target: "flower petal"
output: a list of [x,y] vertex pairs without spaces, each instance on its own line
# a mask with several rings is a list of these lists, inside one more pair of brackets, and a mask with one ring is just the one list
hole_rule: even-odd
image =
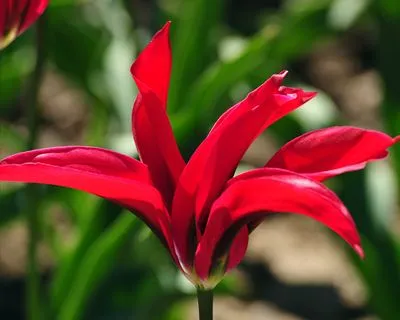
[[[206,175],[200,180],[197,193],[196,206],[195,206],[199,221],[209,209],[213,200],[217,197],[226,181],[231,177],[239,162],[250,145],[258,135],[270,125],[291,111],[297,108],[314,96],[314,93],[306,93],[299,89],[279,87],[280,80],[285,74],[277,75],[277,79],[272,78],[257,90],[255,91],[232,111],[215,131],[207,137],[208,147],[208,155],[206,159],[205,170]],[[255,93],[255,97],[250,96]]]
[[177,246],[182,253],[183,258],[186,262],[190,261],[187,245],[187,239],[191,237],[188,232],[195,211],[198,234],[204,228],[212,201],[218,196],[227,180],[232,176],[238,163],[247,149],[255,138],[267,127],[280,118],[301,105],[313,97],[315,93],[307,93],[299,89],[287,88],[279,86],[287,72],[284,72],[273,76],[257,89],[252,92],[242,101],[224,113],[216,123],[208,136],[198,148],[193,155],[182,173],[174,198],[172,213],[173,234],[177,236],[175,240]]
[[169,41],[169,28],[170,24],[168,23],[154,37],[150,43],[139,56],[132,66],[131,71],[133,77],[138,87],[139,92],[134,105],[132,116],[132,128],[135,141],[142,161],[148,165],[154,183],[163,195],[165,201],[168,207],[171,205],[173,193],[175,189],[179,176],[183,169],[185,163],[180,153],[174,137],[170,122],[166,113],[166,108],[171,68],[171,51]]
[[156,33],[151,41],[144,49],[137,58],[131,67],[131,73],[138,79],[149,87],[159,99],[162,103],[164,108],[166,108],[166,102],[168,97],[168,93],[172,63],[172,55],[169,37],[170,22],[168,22],[161,30]]
[[115,202],[129,209],[134,210],[165,243],[172,250],[172,246],[169,222],[169,216],[166,212],[161,196],[151,184],[147,168],[143,164],[132,158],[109,150],[99,148],[67,146],[61,147],[41,149],[15,154],[0,161],[0,181],[47,184],[71,188],[97,195]]
[[207,278],[212,262],[213,256],[219,241],[230,228],[238,230],[244,225],[260,218],[271,212],[290,212],[305,215],[311,217],[332,229],[348,242],[359,255],[363,255],[359,237],[353,220],[344,205],[335,194],[320,183],[296,173],[280,169],[265,168],[255,170],[234,178],[229,182],[227,187],[213,205],[207,225],[196,253],[195,262],[196,273],[203,278]]
[[316,180],[321,181],[345,172],[357,170],[364,168],[367,162],[384,158],[388,154],[387,149],[395,143],[394,139],[384,133],[377,131],[348,126],[338,126],[312,131],[304,134],[290,141],[286,144],[269,160],[265,166],[285,169],[306,175]]
[[38,18],[44,12],[48,5],[49,1],[47,0],[3,0],[0,5],[0,39],[7,36],[7,34],[15,29],[16,34],[19,34],[26,30],[29,26],[35,22]]
[[25,0],[21,1],[21,0],[18,2],[20,3],[20,7],[19,14],[21,15],[19,29],[18,34],[19,32],[19,34],[23,32],[32,24],[37,20],[39,16],[43,14],[43,13],[47,7],[49,2],[49,0]]

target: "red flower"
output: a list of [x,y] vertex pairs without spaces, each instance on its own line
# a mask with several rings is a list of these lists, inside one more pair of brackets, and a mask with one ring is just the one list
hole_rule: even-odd
[[113,151],[99,148],[72,146],[34,150],[9,156],[0,162],[0,180],[57,185],[81,190],[113,201],[131,210],[143,220],[164,243],[176,264],[194,284],[205,287],[213,287],[225,272],[238,264],[245,254],[249,234],[265,216],[272,212],[291,212],[309,216],[329,227],[347,241],[359,255],[363,255],[359,237],[354,223],[346,208],[335,194],[323,185],[320,181],[345,172],[362,169],[368,162],[386,157],[388,148],[397,141],[381,132],[346,126],[318,130],[302,135],[283,146],[263,167],[232,177],[237,165],[252,141],[270,125],[312,98],[315,94],[296,89],[280,86],[287,72],[274,75],[244,99],[223,114],[186,165],[179,151],[166,112],[166,107],[171,68],[171,53],[169,41],[169,23],[154,38],[133,65],[131,71],[139,89],[132,114],[133,134],[140,154],[141,162]]
[[5,47],[14,40],[14,38],[26,30],[30,25],[34,23],[37,19],[44,11],[47,8],[49,0],[1,0],[0,7],[0,49]]

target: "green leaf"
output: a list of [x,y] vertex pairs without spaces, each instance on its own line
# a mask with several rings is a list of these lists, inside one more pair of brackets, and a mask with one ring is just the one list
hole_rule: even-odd
[[[55,274],[52,282],[51,291],[51,301],[53,313],[54,312],[58,314],[59,310],[64,304],[64,302],[70,294],[81,267],[82,262],[92,246],[98,240],[106,226],[116,219],[118,220],[123,209],[119,206],[112,203],[106,200],[100,200],[98,204],[98,208],[92,212],[86,222],[81,228],[77,244],[70,253],[61,263]],[[82,206],[80,210],[84,210]]]
[[393,17],[400,18],[400,4],[398,1],[388,0],[379,0],[381,1],[376,1],[376,4],[381,7],[380,8],[385,17]]
[[[400,318],[400,311],[398,307],[397,297],[400,295],[400,278],[399,273],[400,267],[397,250],[394,238],[382,222],[382,214],[387,216],[387,213],[381,211],[390,208],[386,206],[378,209],[376,205],[370,205],[374,202],[379,203],[378,199],[372,199],[380,195],[369,192],[365,178],[366,174],[363,170],[358,172],[350,173],[343,176],[343,188],[341,191],[341,198],[349,209],[353,216],[360,233],[363,237],[363,244],[366,248],[366,259],[361,263],[357,264],[365,278],[371,298],[371,302],[378,315],[383,319],[394,320]],[[375,182],[370,180],[370,184]],[[388,186],[384,186],[385,190]],[[377,211],[373,211],[376,207]]]
[[172,30],[175,30],[173,41],[173,60],[174,62],[169,93],[169,108],[170,112],[186,108],[193,107],[182,104],[184,100],[187,90],[198,76],[210,62],[210,58],[214,58],[216,54],[216,49],[211,42],[213,32],[222,12],[224,1],[220,0],[192,0],[190,1],[182,1],[182,6],[180,10],[180,19],[176,26],[172,24]]
[[[274,72],[279,72],[283,65],[295,57],[310,50],[315,42],[331,34],[331,31],[322,26],[316,31],[315,24],[323,25],[328,6],[303,11],[284,14],[282,18],[275,22],[269,24],[249,41],[247,46],[237,58],[226,62],[219,61],[207,68],[195,82],[189,91],[183,104],[188,107],[176,115],[172,115],[175,131],[178,141],[190,142],[190,146],[184,145],[183,149],[188,153],[194,149],[192,145],[197,146],[208,130],[210,125],[226,108],[226,104],[221,103],[222,99],[235,84],[248,78],[256,76],[259,85]],[[302,32],[292,32],[298,29]]]
[[140,223],[131,214],[123,214],[92,244],[80,264],[75,277],[72,281],[71,286],[71,290],[62,303],[57,319],[62,320],[76,320],[82,318],[84,307],[94,290],[99,284],[105,275],[108,273],[115,262],[116,255],[122,246],[131,236],[136,227]]
[[[90,81],[92,75],[102,67],[102,56],[109,40],[109,34],[103,29],[92,25],[85,17],[82,10],[79,10],[73,6],[62,7],[60,8],[56,6],[49,9],[49,27],[47,32],[49,55],[59,70],[76,82],[83,86],[89,93],[93,92],[93,86]],[[91,3],[91,11],[93,16],[97,15],[95,8]]]

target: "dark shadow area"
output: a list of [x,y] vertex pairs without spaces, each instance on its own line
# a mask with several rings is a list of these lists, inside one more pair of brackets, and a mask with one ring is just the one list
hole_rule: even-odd
[[24,279],[14,278],[8,278],[0,277],[0,301],[1,319],[24,320],[24,292],[25,286]]
[[300,285],[290,285],[282,282],[267,269],[265,265],[259,262],[247,262],[242,263],[240,269],[244,271],[250,282],[251,288],[249,294],[243,298],[249,301],[260,300],[275,304],[278,308],[309,320],[346,320],[355,319],[369,314],[367,310],[363,307],[359,308],[350,307],[344,304],[335,288],[328,285],[312,285],[308,284]]

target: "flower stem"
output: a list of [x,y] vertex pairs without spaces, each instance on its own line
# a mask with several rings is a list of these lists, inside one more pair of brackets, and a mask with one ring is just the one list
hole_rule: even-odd
[[197,291],[198,306],[199,312],[199,320],[212,320],[213,318],[213,291],[211,290],[205,290],[198,288]]
[[[38,186],[34,185],[28,185],[26,193],[26,208],[29,237],[28,242],[27,265],[26,307],[27,319],[32,320],[38,320],[42,319],[42,314],[40,292],[40,273],[37,261],[37,252],[38,242],[40,238],[40,221],[38,216],[39,204]],[[45,59],[45,41],[44,36],[46,25],[45,17],[43,15],[38,21],[36,25],[36,58],[35,67],[26,92],[24,104],[26,110],[29,134],[26,147],[29,150],[36,147],[39,126],[38,99],[39,90],[44,71]]]
[[28,123],[29,135],[27,145],[27,149],[32,149],[36,147],[37,138],[38,134],[39,122],[38,101],[38,97],[39,91],[43,76],[46,57],[45,38],[46,20],[45,22],[46,14],[44,14],[38,21],[36,25],[36,57],[35,66],[26,96],[26,108]]

